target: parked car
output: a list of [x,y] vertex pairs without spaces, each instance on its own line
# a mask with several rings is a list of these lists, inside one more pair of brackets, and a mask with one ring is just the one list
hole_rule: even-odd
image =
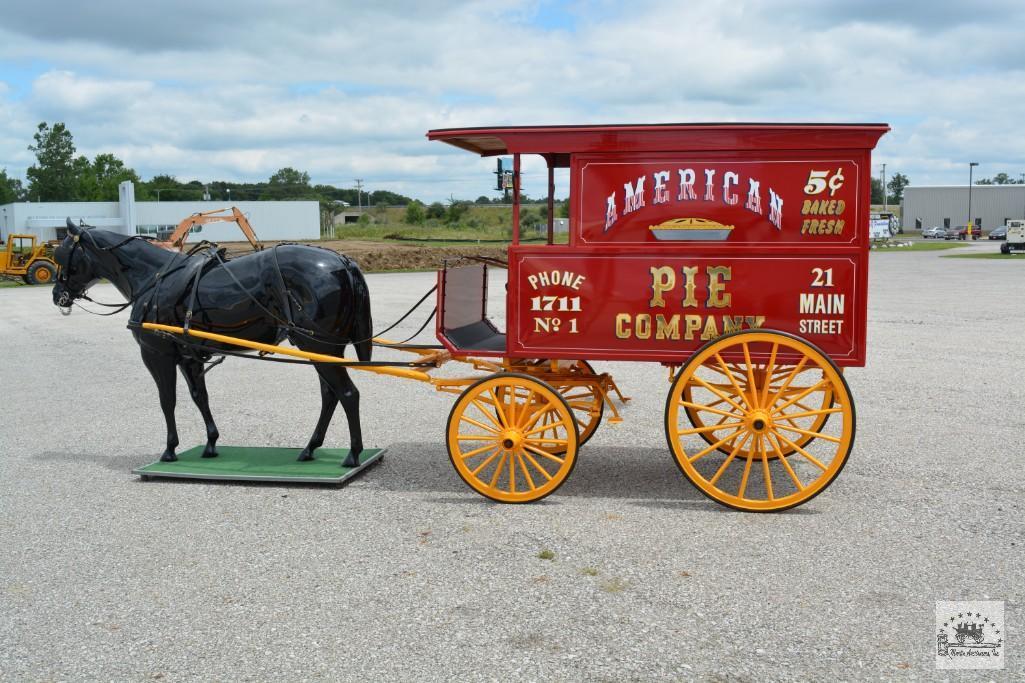
[[957,226],[953,226],[945,229],[943,237],[946,240],[954,240],[958,239],[959,233],[963,226],[959,227]]
[[1006,225],[1000,226],[991,231],[988,236],[988,240],[1006,240],[1007,236],[1007,227]]
[[[972,225],[970,228],[970,232],[972,240],[978,240],[982,234],[981,227],[977,225]],[[957,239],[962,240],[967,240],[969,231],[969,226],[959,226],[957,235]]]
[[928,239],[938,239],[944,237],[945,231],[942,227],[935,226],[923,230],[921,234],[923,238]]

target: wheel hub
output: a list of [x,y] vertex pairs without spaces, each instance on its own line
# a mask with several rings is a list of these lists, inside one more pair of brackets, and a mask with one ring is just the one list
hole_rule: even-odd
[[758,434],[763,434],[771,429],[773,423],[769,412],[763,409],[758,409],[750,412],[745,418],[745,422],[749,430]]
[[519,449],[523,441],[523,436],[519,430],[509,429],[502,432],[499,440],[502,448],[507,451],[513,451]]

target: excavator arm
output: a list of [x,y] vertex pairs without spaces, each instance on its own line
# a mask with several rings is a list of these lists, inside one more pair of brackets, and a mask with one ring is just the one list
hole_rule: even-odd
[[254,249],[258,251],[263,249],[264,245],[260,242],[248,220],[242,212],[236,207],[231,207],[192,214],[180,222],[167,241],[157,243],[168,249],[183,251],[186,240],[195,226],[218,222],[235,222]]

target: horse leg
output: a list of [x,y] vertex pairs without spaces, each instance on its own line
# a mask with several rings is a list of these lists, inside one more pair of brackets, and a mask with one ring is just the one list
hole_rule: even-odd
[[359,393],[345,369],[334,365],[317,366],[318,371],[323,379],[329,384],[334,394],[343,407],[347,419],[350,437],[350,453],[342,464],[343,467],[355,467],[359,465],[359,456],[363,450],[362,436],[359,412]]
[[175,450],[179,443],[174,413],[176,404],[176,384],[175,363],[172,357],[154,351],[148,350],[144,347],[142,351],[143,361],[157,385],[161,408],[164,415],[167,431],[167,440],[165,450],[161,456],[160,460],[166,462],[177,461]]
[[320,384],[322,403],[322,410],[316,426],[308,444],[299,455],[298,461],[314,460],[314,451],[323,445],[327,430],[334,414],[338,400],[331,386],[324,378],[320,376]]
[[191,359],[184,359],[179,363],[179,367],[188,387],[191,397],[201,413],[205,424],[207,436],[207,442],[201,457],[208,458],[217,457],[216,443],[219,434],[209,408],[208,395],[203,372],[204,368],[202,363]]

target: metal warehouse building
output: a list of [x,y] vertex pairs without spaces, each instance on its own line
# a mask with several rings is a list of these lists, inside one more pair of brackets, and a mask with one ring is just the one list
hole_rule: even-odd
[[[902,204],[902,226],[905,231],[915,231],[936,226],[943,227],[962,226],[968,223],[969,185],[952,186],[909,186],[904,189]],[[987,232],[1006,223],[1008,219],[1025,218],[1025,185],[973,185],[971,189],[971,209],[973,222]]]
[[[9,234],[34,234],[47,241],[63,236],[67,219],[126,234],[165,235],[173,230],[181,220],[195,213],[236,205],[245,215],[261,240],[315,240],[320,238],[319,204],[315,201],[245,201],[229,203],[208,201],[162,202],[136,202],[132,182],[124,182],[119,187],[120,202],[54,202],[16,203],[0,206],[0,239],[6,240]],[[245,240],[243,235],[233,223],[211,223],[192,230],[196,241],[204,239],[214,242]]]

